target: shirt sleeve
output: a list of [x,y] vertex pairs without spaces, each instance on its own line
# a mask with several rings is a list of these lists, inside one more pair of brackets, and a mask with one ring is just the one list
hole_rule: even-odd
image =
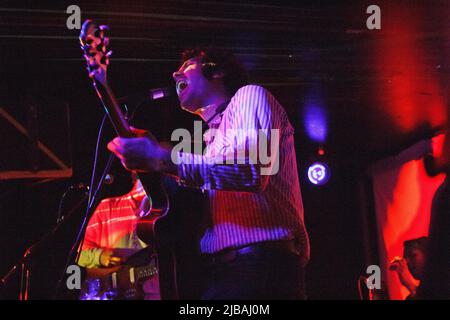
[[78,261],[78,265],[88,268],[97,268],[101,266],[100,261],[100,255],[104,250],[101,246],[101,238],[102,222],[100,217],[99,212],[104,205],[104,202],[101,202],[94,212],[86,228],[83,244]]
[[78,265],[82,267],[89,268],[97,268],[101,267],[100,261],[100,257],[101,255],[104,250],[101,248],[88,248],[90,249],[85,249],[81,250],[80,255],[78,262]]
[[266,187],[274,161],[278,159],[278,151],[279,134],[274,122],[272,110],[276,100],[267,90],[258,86],[246,86],[237,91],[223,117],[221,127],[217,130],[215,139],[210,147],[218,151],[212,156],[199,155],[181,152],[177,154],[179,182],[184,185],[208,190],[212,189],[232,191],[260,192]]

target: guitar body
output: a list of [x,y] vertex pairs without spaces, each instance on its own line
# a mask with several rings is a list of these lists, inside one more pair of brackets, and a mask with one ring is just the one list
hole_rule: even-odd
[[[173,177],[163,175],[156,173],[137,173],[149,199],[150,208],[145,216],[139,220],[136,232],[140,239],[155,249],[161,300],[184,299],[198,299],[201,291],[203,274],[197,245],[201,231],[199,227],[205,223],[202,219],[204,207],[208,202],[205,195],[199,191],[182,189]],[[87,64],[87,68],[94,87],[105,110],[118,135],[122,137],[134,137],[134,133],[130,128],[112,91],[107,80],[106,73],[111,52],[106,49],[110,40],[106,36],[107,26],[97,26],[92,20],[86,20],[83,24],[80,36],[80,42]]]
[[80,300],[140,300],[144,299],[145,294],[143,290],[143,283],[153,277],[158,276],[157,257],[151,250],[145,248],[128,258],[124,265],[108,268],[96,268],[86,269],[86,277],[83,282],[83,285],[80,291]]

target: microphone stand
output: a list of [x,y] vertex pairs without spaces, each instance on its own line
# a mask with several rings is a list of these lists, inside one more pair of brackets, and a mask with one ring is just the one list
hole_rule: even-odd
[[[93,190],[94,174],[93,175],[89,189],[89,192],[85,192],[83,198],[64,216],[61,216],[61,202],[59,206],[57,222],[54,228],[46,234],[40,240],[29,247],[17,263],[7,272],[5,276],[0,279],[0,285],[3,286],[8,283],[11,277],[20,266],[21,270],[21,276],[19,300],[27,300],[29,296],[29,286],[31,273],[29,267],[29,261],[33,252],[53,237],[53,236],[60,228],[66,220],[65,216],[70,217],[81,205],[87,198],[88,202],[84,218],[78,232],[77,237],[70,250],[64,267],[55,289],[53,297],[55,299],[58,295],[65,273],[75,251],[78,245],[82,246],[84,240],[83,238],[88,219],[92,216],[93,210],[99,201],[101,188],[105,181],[105,177],[111,168],[114,157],[111,154],[101,177],[94,192]],[[100,132],[101,132],[106,115],[105,114],[100,127]],[[67,189],[62,198],[63,200],[68,191]],[[78,254],[77,256],[76,261],[78,260]]]
[[106,175],[110,171],[114,157],[113,158],[113,154],[111,154],[105,167],[102,175],[94,191],[93,187],[93,183],[92,183],[86,196],[88,197],[88,202],[85,215],[78,232],[77,237],[70,250],[65,264],[62,270],[54,292],[53,299],[56,299],[60,290],[64,276],[69,265],[78,246],[80,250],[79,250],[75,259],[75,262],[77,262],[79,257],[84,240],[84,234],[86,230],[88,222],[94,211],[100,199],[100,192],[104,183]]
[[[19,269],[21,270],[20,287],[19,300],[28,300],[29,295],[30,281],[31,273],[29,265],[34,252],[39,249],[45,244],[49,242],[65,222],[65,221],[69,219],[59,219],[55,226],[48,232],[39,240],[26,249],[23,255],[1,279],[0,283],[2,286],[6,285],[9,281],[12,275]],[[85,201],[87,197],[87,194],[85,194],[66,215],[69,218]]]
[[[97,142],[95,157],[94,167],[91,179],[88,196],[88,201],[84,218],[79,228],[78,234],[67,256],[67,258],[58,281],[55,288],[53,299],[57,298],[67,269],[78,246],[79,249],[75,258],[75,262],[77,263],[79,258],[84,241],[84,234],[87,228],[88,222],[94,211],[93,211],[97,205],[100,199],[100,191],[105,181],[105,177],[111,169],[114,158],[113,154],[110,154],[109,158],[97,185],[94,191],[94,185],[95,171],[97,158],[98,144],[106,117],[111,115],[107,112],[104,116],[100,126]],[[107,109],[101,95],[99,94],[100,100],[107,111]],[[94,83],[94,87],[97,91],[95,80]]]

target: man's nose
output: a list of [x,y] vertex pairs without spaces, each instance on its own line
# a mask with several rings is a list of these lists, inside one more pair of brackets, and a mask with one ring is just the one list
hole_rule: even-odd
[[175,80],[183,74],[178,70],[178,71],[173,72],[172,76],[174,80]]

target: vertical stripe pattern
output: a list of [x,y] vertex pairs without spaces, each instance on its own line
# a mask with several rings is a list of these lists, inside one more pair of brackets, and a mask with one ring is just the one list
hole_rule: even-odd
[[[238,247],[257,242],[298,238],[301,251],[306,262],[309,258],[309,244],[308,235],[304,224],[303,207],[297,169],[293,135],[294,131],[283,108],[269,91],[260,86],[249,85],[239,89],[230,101],[217,128],[212,127],[205,134],[208,138],[206,150],[203,155],[178,152],[178,170],[179,180],[182,185],[203,189],[209,192],[211,214],[210,225],[207,225],[200,244],[202,253],[214,253],[227,248]],[[260,158],[260,154],[268,154],[272,144],[276,146],[270,154],[270,163],[263,162]],[[273,170],[274,175],[262,174],[262,169]],[[250,155],[253,149],[257,155],[255,162]],[[263,138],[268,142],[266,146],[259,144]],[[276,159],[279,165],[274,165]]]

